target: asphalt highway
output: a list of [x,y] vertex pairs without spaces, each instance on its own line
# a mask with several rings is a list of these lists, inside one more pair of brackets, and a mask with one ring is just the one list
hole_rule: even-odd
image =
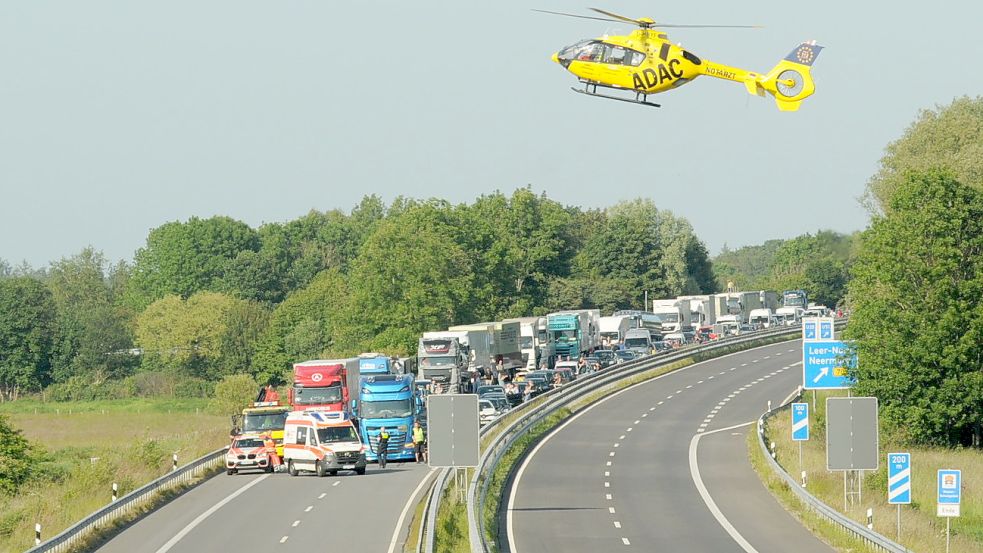
[[422,491],[430,469],[425,464],[390,462],[384,471],[369,463],[366,474],[360,476],[348,471],[322,478],[307,474],[291,477],[285,473],[218,475],[187,492],[133,524],[97,550],[103,553],[130,553],[138,551],[152,553],[198,553],[212,551],[253,551],[304,552],[335,550],[380,552],[402,551],[403,534],[411,516],[405,508],[414,491]]
[[775,501],[756,476],[747,457],[746,437],[770,399],[776,406],[801,384],[801,342],[792,341],[750,350],[698,364],[618,392],[568,421],[543,440],[522,463],[509,493],[505,542],[512,553],[542,552],[589,553],[627,549],[664,552],[830,553],[834,550],[817,539]]

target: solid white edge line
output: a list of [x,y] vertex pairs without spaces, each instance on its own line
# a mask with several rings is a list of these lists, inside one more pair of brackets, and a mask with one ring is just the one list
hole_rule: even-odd
[[723,528],[746,553],[758,553],[756,549],[737,531],[716,505],[703,482],[700,475],[697,458],[697,449],[700,438],[710,434],[754,424],[755,420],[746,423],[705,433],[693,435],[689,449],[689,465],[692,479],[701,497],[713,516]]
[[[619,395],[637,387],[661,380],[663,378],[679,374],[683,372],[705,364],[729,357],[742,354],[759,349],[774,346],[779,344],[768,344],[728,354],[712,359],[695,363],[658,376],[653,378],[636,383],[620,390],[595,402],[568,419],[549,433],[532,449],[518,469],[509,489],[509,499],[507,504],[506,521],[506,531],[509,547],[511,553],[518,553],[515,543],[515,539],[513,531],[513,517],[516,488],[524,472],[538,451],[563,429],[594,408]],[[607,461],[607,466],[611,466],[611,461]],[[715,432],[728,429],[722,429]]]
[[203,521],[222,507],[255,485],[269,477],[271,474],[265,474],[248,483],[223,499],[198,516],[176,534],[155,552],[158,553],[164,553],[168,551]]
[[429,480],[431,475],[439,469],[433,468],[427,471],[417,486],[407,500],[398,519],[392,535],[390,544],[387,553],[394,553],[404,521],[409,511],[414,504],[414,500],[417,496],[422,488]]

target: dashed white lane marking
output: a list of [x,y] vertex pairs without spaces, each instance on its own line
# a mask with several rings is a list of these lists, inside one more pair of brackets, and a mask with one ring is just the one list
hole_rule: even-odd
[[[744,363],[740,365],[743,367],[748,365],[746,364],[748,363]],[[730,370],[734,370],[733,368]]]
[[789,349],[788,352],[794,352],[797,350],[791,349]]
[[640,423],[640,420],[635,420],[634,423],[636,425]]
[[[719,374],[719,375],[723,375],[726,374],[726,371],[721,371]],[[732,368],[731,370],[733,370]]]
[[673,396],[671,394],[669,397],[668,395],[666,399],[668,400],[672,399]]
[[707,417],[707,419],[713,419],[711,418],[715,417],[715,413],[710,413]]
[[764,359],[766,360],[772,358],[769,356],[765,356]]
[[605,477],[609,477],[610,475],[610,471],[605,471],[604,474]]
[[613,447],[618,448],[620,444],[620,443],[617,442],[613,444]]
[[677,389],[676,394],[681,394],[682,390],[678,390]]
[[697,382],[697,384],[701,384],[705,382],[702,380],[701,380]]
[[694,386],[692,385],[688,385],[687,384],[686,389],[690,389]]
[[323,499],[326,495],[326,493],[321,493],[318,497],[318,499]]
[[293,522],[292,527],[297,527],[300,523],[301,521],[299,520],[297,520]]
[[305,508],[304,512],[310,512],[313,508],[313,506],[312,505]]
[[756,363],[760,360],[754,359],[756,360],[752,360],[752,363]]
[[728,369],[731,371],[732,371],[736,370],[736,366],[735,368]]
[[776,354],[775,352],[775,356],[781,356],[782,354],[781,352],[777,352]]
[[609,507],[609,509],[608,509],[610,514],[616,514],[615,508],[613,507]]
[[630,545],[630,540],[629,542],[628,538],[622,537],[622,541],[625,546]]
[[625,439],[626,435],[621,435],[619,438],[619,440],[621,440]]
[[621,523],[618,521],[614,521],[613,523],[615,528],[620,529],[621,527]]
[[648,416],[648,413],[643,413],[645,414],[640,415],[644,418]]
[[616,452],[612,451],[608,453],[610,457],[616,456],[615,455]]
[[246,491],[253,486],[261,482],[271,475],[265,474],[251,481],[211,507],[192,521],[175,535],[156,551],[156,553],[165,553],[173,547],[186,535],[207,518],[222,507]]
[[660,405],[664,404],[664,401],[659,401],[657,405]]
[[340,481],[336,481],[332,484],[333,488],[334,486],[338,486],[340,483]]
[[604,483],[604,487],[607,488],[611,487],[610,486],[610,482],[605,481]]
[[286,535],[282,537],[279,542],[282,544],[283,543],[284,543],[288,540],[289,536],[286,536]]
[[606,464],[606,466],[612,466],[612,462],[611,461],[607,461]]
[[710,380],[714,379],[714,377],[715,376],[711,375],[707,378]]
[[722,401],[717,404],[718,408],[719,407],[723,406],[725,403],[725,401]]
[[650,412],[655,410],[655,409],[654,405],[652,408],[651,406],[649,410]]
[[612,500],[612,495],[610,494],[605,494],[606,500]]
[[631,432],[633,429],[633,427],[628,427],[626,430],[626,432]]

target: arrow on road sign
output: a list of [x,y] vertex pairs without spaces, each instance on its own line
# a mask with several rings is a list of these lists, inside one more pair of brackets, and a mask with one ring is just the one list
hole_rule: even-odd
[[817,383],[823,378],[829,374],[829,368],[827,367],[823,367],[820,371],[818,375],[813,379],[813,383]]

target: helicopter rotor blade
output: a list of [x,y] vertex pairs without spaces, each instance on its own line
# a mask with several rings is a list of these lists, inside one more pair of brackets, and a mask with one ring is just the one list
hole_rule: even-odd
[[613,13],[609,12],[596,8],[588,8],[591,10],[596,12],[618,20],[635,24],[640,26],[641,22],[640,21]]
[[756,28],[754,29],[765,28],[761,25],[707,25],[675,24],[654,23],[653,27],[678,28]]
[[[619,20],[613,19],[596,17],[579,15],[567,13],[536,9],[530,9],[532,11],[549,14],[578,18],[594,20],[602,21],[615,22],[619,22]],[[634,23],[633,19],[628,21],[630,21]]]

